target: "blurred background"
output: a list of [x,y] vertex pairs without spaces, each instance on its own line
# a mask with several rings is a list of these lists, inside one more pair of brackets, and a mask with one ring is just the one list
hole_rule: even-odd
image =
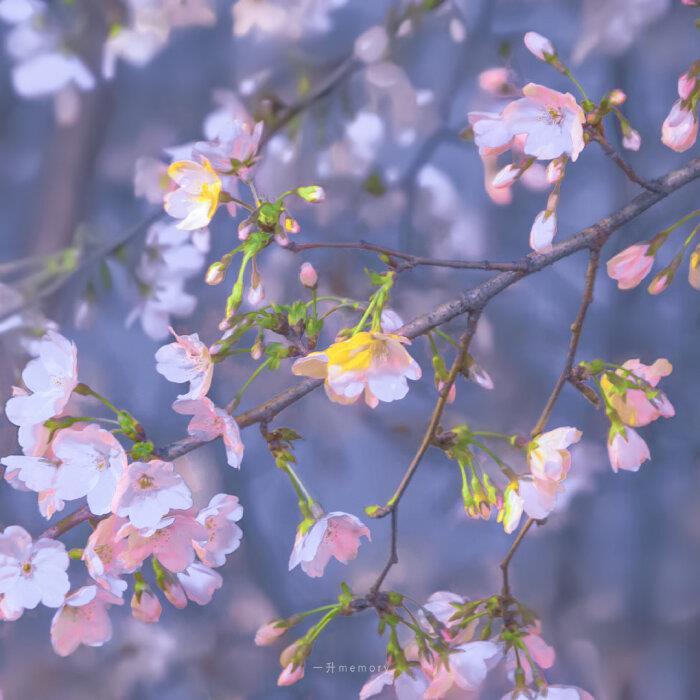
[[[459,138],[468,110],[499,110],[505,102],[479,88],[478,75],[488,67],[509,66],[515,83],[538,82],[569,91],[567,81],[523,49],[522,34],[533,29],[550,38],[595,100],[615,86],[629,95],[623,109],[643,138],[640,152],[625,155],[642,176],[652,178],[688,160],[660,145],[660,125],[675,99],[677,77],[699,56],[693,10],[671,0],[449,0],[443,3],[335,0],[262,0],[163,2],[174,13],[149,52],[111,47],[117,58],[111,80],[101,77],[104,38],[149,1],[76,2],[45,4],[58,29],[46,42],[76,51],[92,79],[72,65],[65,80],[37,65],[17,76],[32,47],[22,20],[0,4],[6,50],[0,61],[0,343],[0,402],[7,398],[39,330],[52,322],[79,345],[80,378],[138,416],[157,445],[183,437],[187,420],[167,409],[180,389],[155,372],[154,352],[165,340],[130,316],[147,313],[149,265],[159,250],[147,228],[160,207],[134,192],[134,173],[173,147],[200,139],[221,113],[286,122],[267,141],[255,176],[258,189],[271,195],[302,184],[321,183],[328,193],[323,205],[297,207],[302,241],[363,239],[418,254],[445,258],[511,260],[527,253],[529,228],[547,193],[516,184],[509,206],[496,205],[483,189],[483,166],[474,145]],[[619,291],[601,270],[578,359],[670,359],[675,371],[664,383],[678,416],[643,429],[653,456],[638,474],[613,474],[606,457],[606,418],[566,386],[549,425],[578,425],[585,437],[574,449],[566,506],[528,536],[512,565],[514,594],[536,610],[558,658],[548,680],[583,686],[599,700],[693,700],[700,686],[700,554],[698,369],[698,296],[680,277],[664,295]],[[363,674],[325,672],[325,664],[384,664],[384,647],[372,612],[336,622],[318,642],[302,683],[277,689],[278,650],[253,646],[254,629],[267,620],[335,600],[342,580],[360,592],[370,585],[387,557],[389,522],[371,521],[372,539],[347,568],[333,561],[321,580],[286,570],[298,517],[294,496],[255,427],[245,430],[246,456],[240,473],[226,467],[221,444],[207,446],[177,461],[202,506],[219,490],[238,495],[245,508],[242,545],[221,571],[226,582],[208,607],[165,608],[161,623],[149,627],[131,619],[128,609],[113,609],[114,639],[99,650],[82,647],[66,660],[53,655],[48,634],[51,611],[41,607],[0,628],[0,685],[7,700],[156,700],[353,699],[366,678]],[[496,383],[493,392],[463,382],[443,422],[525,434],[532,428],[560,371],[587,261],[581,253],[513,286],[489,305],[478,331],[473,354]],[[298,447],[299,471],[325,509],[355,513],[390,496],[416,447],[436,397],[427,342],[420,338],[411,349],[425,376],[398,405],[339,407],[317,391],[278,416],[272,426],[291,426],[305,437]],[[445,588],[473,598],[491,594],[500,586],[498,563],[512,541],[495,522],[471,521],[462,512],[459,469],[435,449],[428,453],[401,506],[399,558],[386,584],[419,600]],[[268,302],[299,299],[298,265],[308,259],[319,271],[321,293],[366,297],[370,290],[362,267],[381,268],[374,255],[356,251],[311,251],[302,258],[273,245],[260,267]],[[568,171],[559,208],[559,240],[625,204],[637,191],[593,143]],[[232,247],[235,225],[223,214],[211,226],[211,250],[191,250],[191,269],[178,271],[175,329],[214,342],[227,290],[203,284],[202,269]],[[400,275],[391,305],[407,321],[486,278],[484,272],[419,268]],[[697,206],[699,188],[694,182],[616,233],[604,251],[604,260],[636,240],[644,240]],[[19,523],[36,535],[46,527],[33,497],[5,486],[0,489],[0,526]],[[218,366],[212,398],[225,406],[255,366],[241,356]],[[287,365],[258,379],[240,407],[247,409],[295,382]],[[16,431],[2,416],[0,455],[16,453]],[[499,699],[509,684],[496,672],[481,697]],[[80,528],[64,539],[72,547],[85,540]],[[619,147],[619,133],[611,122],[608,137]],[[85,575],[77,565],[71,579],[80,586]],[[465,319],[456,319],[448,329],[459,334]],[[301,101],[302,109],[290,119],[288,107]]]

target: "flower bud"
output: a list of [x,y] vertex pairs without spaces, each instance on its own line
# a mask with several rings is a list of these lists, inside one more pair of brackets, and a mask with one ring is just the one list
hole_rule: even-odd
[[678,82],[678,94],[681,99],[686,100],[689,98],[694,91],[697,83],[697,78],[689,72],[686,72],[679,77]]
[[638,151],[641,145],[641,137],[638,131],[628,126],[623,131],[622,145],[626,150]]
[[322,187],[315,185],[308,186],[297,188],[297,195],[305,201],[312,203],[318,203],[325,200],[325,193]]
[[615,88],[608,93],[607,100],[611,105],[618,106],[622,105],[626,101],[627,97],[625,93],[621,89]]
[[690,257],[688,276],[689,283],[694,289],[700,290],[700,245],[699,243],[693,252]]
[[132,617],[140,621],[149,624],[157,622],[160,618],[162,610],[161,604],[157,596],[148,589],[144,589],[134,593],[131,602]]
[[316,288],[318,281],[318,276],[314,267],[309,262],[305,262],[300,266],[299,278],[302,285],[310,289]]
[[290,216],[286,215],[284,219],[284,228],[287,233],[294,234],[299,233],[301,228],[297,220]]
[[547,38],[534,31],[530,31],[525,34],[524,38],[524,42],[527,49],[540,60],[547,61],[549,56],[556,56],[556,51],[551,41]]
[[224,279],[226,274],[227,268],[220,260],[211,264],[208,269],[205,276],[205,282],[209,285],[219,285]]
[[285,634],[288,628],[284,620],[278,620],[274,620],[262,626],[257,630],[254,641],[257,646],[265,646],[273,644],[278,638]]

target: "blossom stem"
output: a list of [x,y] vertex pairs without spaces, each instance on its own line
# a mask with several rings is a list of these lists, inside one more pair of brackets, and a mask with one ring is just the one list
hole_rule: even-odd
[[287,474],[294,489],[299,499],[299,504],[302,509],[302,515],[304,518],[313,517],[311,510],[315,502],[298,475],[289,462],[285,462],[284,470]]
[[234,411],[240,403],[246,391],[252,383],[268,365],[272,362],[273,358],[269,357],[258,365],[238,391],[229,405],[229,412]]
[[80,383],[74,388],[74,393],[85,396],[90,396],[96,399],[114,413],[118,415],[122,412],[111,402],[105,397],[100,394],[84,383]]

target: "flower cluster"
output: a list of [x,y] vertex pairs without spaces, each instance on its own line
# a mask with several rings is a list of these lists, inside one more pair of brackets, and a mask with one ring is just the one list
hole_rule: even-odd
[[[191,491],[172,463],[158,459],[140,424],[127,412],[79,381],[76,346],[56,331],[49,331],[39,345],[37,357],[29,362],[22,373],[23,385],[6,404],[7,417],[19,428],[18,438],[23,454],[2,458],[6,480],[16,489],[37,492],[40,512],[49,518],[67,502],[85,498],[87,513],[97,523],[84,548],[67,552],[62,542],[44,535],[35,541],[21,526],[9,526],[0,535],[0,618],[13,621],[40,603],[58,609],[51,625],[51,640],[58,655],[69,655],[81,644],[100,646],[111,638],[112,629],[107,610],[111,605],[121,605],[128,583],[123,577],[133,576],[134,590],[131,606],[134,617],[144,622],[156,622],[160,615],[160,603],[141,572],[147,558],[152,560],[155,582],[175,607],[185,607],[188,599],[204,606],[223,582],[216,570],[239,545],[243,533],[236,523],[242,516],[242,508],[234,495],[216,494],[205,509],[194,511]],[[236,424],[230,416],[202,417],[200,401],[215,410],[205,395],[212,378],[209,357],[196,337],[178,338],[174,349],[162,348],[159,369],[178,380],[190,379],[190,394],[179,403],[186,413],[193,403],[197,431],[209,430],[210,439],[223,433],[230,462],[239,466],[243,450]],[[93,397],[114,413],[115,419],[89,418],[71,415],[74,397]],[[70,558],[83,560],[91,582],[71,592],[68,570]],[[114,435],[121,434],[133,443],[129,453]],[[98,423],[117,424],[117,431],[104,430]],[[62,532],[60,524],[46,532]]]

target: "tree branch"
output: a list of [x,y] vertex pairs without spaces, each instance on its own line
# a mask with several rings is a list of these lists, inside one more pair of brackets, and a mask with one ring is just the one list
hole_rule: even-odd
[[[700,158],[696,158],[679,168],[654,181],[657,191],[647,191],[637,196],[619,210],[554,246],[550,252],[545,254],[531,253],[515,262],[522,265],[522,270],[501,272],[457,297],[438,306],[431,311],[406,324],[397,332],[409,338],[416,338],[466,312],[484,308],[488,301],[521,279],[543,269],[581,250],[602,247],[615,231],[672,193],[700,177]],[[236,420],[242,428],[265,420],[269,420],[281,411],[323,384],[323,379],[306,379],[276,395],[267,401],[237,416]],[[162,458],[172,460],[202,446],[206,442],[189,437],[162,448],[159,453]],[[88,519],[84,506],[46,530],[44,536],[51,537],[53,531],[62,534],[73,526]],[[61,526],[63,522],[74,523],[67,527]]]

